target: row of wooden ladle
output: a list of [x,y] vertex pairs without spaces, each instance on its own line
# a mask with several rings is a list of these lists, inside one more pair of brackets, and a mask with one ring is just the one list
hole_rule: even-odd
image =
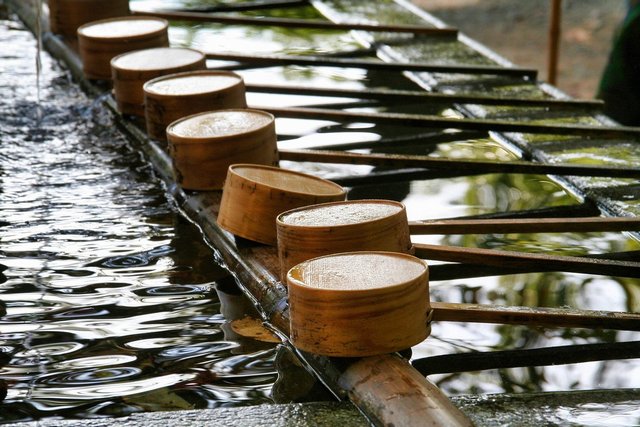
[[282,280],[288,283],[292,342],[302,350],[333,356],[361,356],[386,353],[407,348],[425,339],[430,333],[429,321],[428,270],[424,262],[410,255],[412,248],[405,207],[401,203],[384,200],[346,201],[346,191],[335,183],[307,174],[278,168],[278,152],[274,116],[266,112],[246,108],[244,80],[233,72],[206,70],[206,55],[196,50],[169,46],[168,22],[158,18],[123,16],[80,22],[90,18],[78,12],[84,7],[92,20],[100,10],[106,15],[129,14],[128,1],[112,0],[49,0],[52,30],[70,38],[72,31],[63,24],[77,27],[78,44],[86,79],[112,80],[114,97],[120,113],[144,117],[149,136],[157,141],[167,141],[176,180],[186,190],[223,190],[217,222],[222,228],[237,236],[268,245],[278,245]]

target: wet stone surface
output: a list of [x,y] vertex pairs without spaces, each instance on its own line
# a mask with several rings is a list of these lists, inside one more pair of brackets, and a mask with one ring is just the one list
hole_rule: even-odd
[[166,413],[140,414],[114,420],[58,421],[38,423],[20,424],[19,427],[32,426],[44,427],[63,426],[88,427],[158,427],[170,425],[195,427],[200,426],[223,425],[229,427],[296,427],[319,426],[364,427],[369,425],[354,407],[347,403],[313,403],[309,404],[271,405],[264,405],[241,408],[222,408],[210,410],[170,412]]

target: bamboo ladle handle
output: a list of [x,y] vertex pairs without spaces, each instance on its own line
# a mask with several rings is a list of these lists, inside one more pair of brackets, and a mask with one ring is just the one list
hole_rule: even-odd
[[414,243],[415,255],[423,259],[496,266],[500,267],[529,268],[536,266],[543,267],[545,272],[551,270],[613,276],[640,278],[640,262],[611,260],[605,259],[568,256],[557,256],[544,254],[497,250]]
[[640,231],[640,218],[634,217],[580,217],[578,218],[529,218],[507,219],[454,219],[410,221],[409,226],[411,234],[419,235],[434,234],[471,234],[494,233],[536,233],[559,232],[594,232],[617,231]]

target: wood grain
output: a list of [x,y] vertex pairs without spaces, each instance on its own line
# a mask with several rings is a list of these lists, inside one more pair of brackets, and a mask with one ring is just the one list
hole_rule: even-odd
[[129,5],[129,0],[48,0],[50,29],[53,33],[62,35],[67,38],[74,39],[77,37],[77,28],[89,22],[128,15],[130,14]]
[[[217,223],[226,230],[236,235],[253,241],[275,246],[277,245],[276,217],[285,211],[304,206],[327,202],[345,200],[346,192],[339,186],[331,182],[302,173],[252,164],[236,164],[229,167],[224,186]],[[287,187],[273,185],[267,180],[259,181],[242,176],[238,171],[247,168],[276,172],[287,178],[291,186]],[[309,181],[314,180],[316,189],[323,188],[325,191],[301,191],[299,186],[293,186],[297,182],[304,179]]]
[[[99,37],[89,36],[84,33],[84,29],[96,24],[102,24],[115,21],[127,21],[145,19],[144,17],[117,17],[88,23],[78,28],[78,44],[80,56],[82,60],[84,76],[88,79],[103,80],[111,80],[112,76],[110,62],[112,58],[120,54],[136,50],[158,47],[169,47],[168,28],[168,22],[164,20],[160,20],[164,26],[162,29],[142,34],[135,34],[130,36],[112,37]],[[145,18],[152,19],[158,20],[158,18]]]
[[[235,163],[246,162],[267,165],[276,165],[278,161],[275,124],[272,116],[267,125],[241,132],[236,131],[230,134],[216,134],[196,136],[176,133],[174,129],[181,121],[174,122],[167,130],[167,136],[169,143],[169,152],[172,158],[175,179],[184,189],[199,190],[219,190],[223,188],[229,166]],[[252,110],[240,109],[235,111],[248,114],[246,120],[250,121],[250,114],[264,115],[268,113]],[[218,112],[204,112],[202,116],[209,115],[214,118]],[[200,115],[193,115],[182,119],[185,121],[200,117]],[[224,110],[228,113],[233,110]]]

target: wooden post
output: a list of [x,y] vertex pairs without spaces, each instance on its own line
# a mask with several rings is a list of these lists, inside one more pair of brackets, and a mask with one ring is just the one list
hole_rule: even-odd
[[551,0],[550,23],[549,29],[548,48],[547,81],[552,85],[556,85],[557,81],[557,74],[561,25],[561,8],[562,0]]

